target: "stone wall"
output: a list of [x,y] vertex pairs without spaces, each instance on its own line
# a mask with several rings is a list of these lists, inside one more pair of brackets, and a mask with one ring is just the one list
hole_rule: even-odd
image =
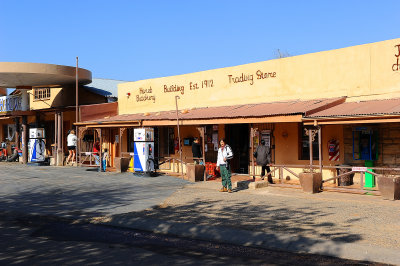
[[[396,167],[400,165],[400,123],[384,123],[386,124],[362,125],[357,126],[367,126],[372,128],[378,132],[378,158],[375,162],[375,166]],[[345,164],[356,165],[364,165],[364,160],[353,160],[353,148],[352,129],[356,126],[345,125],[343,130],[344,130],[345,157]]]

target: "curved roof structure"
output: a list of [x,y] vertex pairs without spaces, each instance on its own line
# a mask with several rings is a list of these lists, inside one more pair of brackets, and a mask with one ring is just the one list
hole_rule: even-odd
[[[0,62],[0,87],[10,88],[40,86],[53,86],[71,84],[75,84],[75,67],[50,64],[34,63],[12,62]],[[82,68],[78,68],[78,76],[80,84],[89,84],[92,80],[92,73],[88,70]]]

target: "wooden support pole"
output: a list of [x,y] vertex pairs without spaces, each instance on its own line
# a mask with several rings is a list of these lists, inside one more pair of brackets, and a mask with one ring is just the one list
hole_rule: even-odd
[[54,165],[56,166],[58,165],[57,161],[58,155],[57,157],[58,149],[58,139],[57,135],[58,125],[58,117],[57,112],[55,112],[54,117],[54,151],[53,149],[54,155],[53,153],[54,161]]
[[318,130],[318,137],[319,153],[319,167],[321,175],[322,175],[322,142],[321,127],[319,127]]
[[313,146],[312,135],[312,130],[310,129],[308,129],[309,141],[309,152],[310,158],[309,156],[310,160],[310,170],[312,173],[313,169],[312,167],[313,163],[313,149],[312,144]]
[[15,120],[15,147],[18,151],[20,148],[20,128],[19,117],[16,117]]
[[23,116],[22,117],[22,148],[23,160],[23,164],[27,164],[28,160],[28,136],[27,129],[28,131],[27,124],[27,116],[25,115]]
[[254,181],[255,179],[255,169],[254,154],[253,156],[254,152],[254,141],[255,131],[253,127],[251,127],[250,132],[251,151],[250,157],[251,155],[252,171],[252,175]]

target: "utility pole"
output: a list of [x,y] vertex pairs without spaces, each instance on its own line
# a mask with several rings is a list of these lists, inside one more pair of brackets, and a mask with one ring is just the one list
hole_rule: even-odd
[[[78,123],[79,121],[79,109],[78,104],[79,106],[78,89],[78,82],[79,78],[78,69],[78,55],[76,58],[76,109],[76,118],[75,123]],[[79,143],[80,143],[78,126],[76,124],[75,130],[75,134],[77,138],[77,143],[76,147],[75,156],[76,165],[78,168],[78,163],[79,163],[78,159],[80,154],[79,155],[80,150]]]

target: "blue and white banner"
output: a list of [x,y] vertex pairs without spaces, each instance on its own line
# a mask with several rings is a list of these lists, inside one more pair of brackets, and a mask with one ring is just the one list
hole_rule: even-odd
[[4,96],[0,97],[0,112],[6,112],[17,111],[21,111],[22,109],[22,97],[18,95],[16,96]]

